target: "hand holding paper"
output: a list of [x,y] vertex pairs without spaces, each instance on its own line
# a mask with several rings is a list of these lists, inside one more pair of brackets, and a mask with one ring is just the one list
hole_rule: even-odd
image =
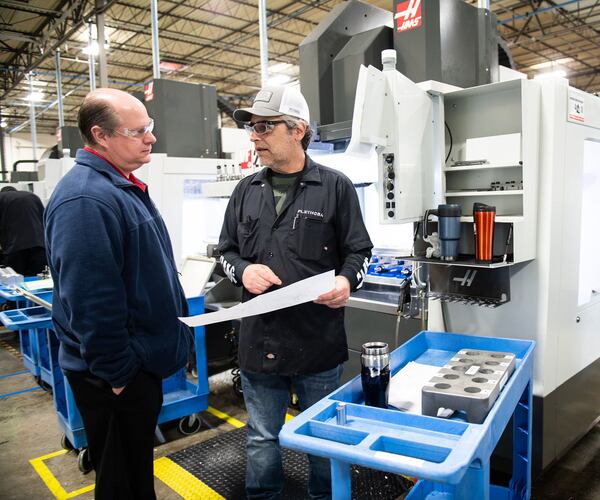
[[335,287],[326,293],[319,296],[315,301],[315,303],[327,306],[334,309],[344,307],[346,304],[350,295],[350,284],[347,278],[343,276],[335,276]]
[[182,322],[191,327],[201,326],[233,319],[237,319],[265,313],[316,300],[320,296],[335,289],[336,281],[334,269],[326,272],[300,281],[269,293],[260,295],[248,301],[230,308],[191,317],[179,318]]

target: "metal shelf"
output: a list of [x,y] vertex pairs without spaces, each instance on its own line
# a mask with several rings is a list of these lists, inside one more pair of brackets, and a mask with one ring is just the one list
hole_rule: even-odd
[[[499,215],[501,216],[496,215],[495,220],[496,223],[516,223],[525,221],[523,215]],[[474,222],[473,216],[461,216],[461,222]]]
[[463,197],[488,196],[500,196],[523,195],[523,190],[507,190],[501,191],[483,190],[478,191],[450,191],[445,193],[445,197],[458,197],[465,196]]
[[402,256],[397,258],[416,262],[437,265],[452,266],[472,267],[490,269],[512,266],[514,263],[510,261],[503,262],[500,257],[496,257],[490,264],[475,260],[473,256],[464,256],[460,255],[456,261],[443,261],[437,258],[432,258],[409,256]]
[[516,165],[503,165],[485,164],[480,165],[467,166],[445,167],[443,172],[471,171],[475,170],[494,169],[517,168],[522,168],[523,166],[518,164]]

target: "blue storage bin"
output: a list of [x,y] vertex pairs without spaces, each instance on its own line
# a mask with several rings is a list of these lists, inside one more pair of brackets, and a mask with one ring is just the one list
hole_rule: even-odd
[[[497,351],[513,353],[516,357],[516,368],[482,424],[474,424],[458,419],[445,419],[365,406],[360,377],[358,376],[283,426],[279,438],[282,446],[331,459],[333,499],[351,499],[350,465],[355,464],[374,469],[413,476],[421,479],[406,498],[411,500],[428,498],[449,499],[489,498],[496,499],[526,499],[530,498],[533,352],[534,341],[480,337],[442,332],[429,332],[425,330],[391,353],[390,363],[392,376],[411,361],[441,367],[461,349]],[[513,417],[513,476],[508,488],[490,484],[489,467],[491,455],[511,417]],[[337,425],[336,408],[340,402],[346,403],[346,425]]]
[[[64,376],[58,362],[59,342],[52,328],[51,312],[41,306],[36,306],[0,312],[0,321],[9,329],[20,332],[21,348],[24,364],[29,371],[53,388],[53,399],[59,423],[68,442],[63,441],[63,447],[82,450],[79,461],[82,471],[88,467],[83,465],[88,459],[83,460],[87,443],[84,426],[67,379]],[[180,419],[179,430],[185,434],[192,433],[200,428],[201,421],[196,414],[208,408],[208,381],[204,327],[195,327],[194,331],[195,351],[198,380],[196,385],[188,380],[184,368],[163,381],[163,403],[159,417],[158,424]],[[204,296],[188,299],[189,315],[204,313]],[[44,291],[35,294],[47,302],[52,302],[52,291]]]
[[[163,380],[163,405],[159,417],[159,424],[181,418],[179,429],[184,433],[192,433],[200,427],[201,423],[199,419],[188,420],[183,418],[206,410],[208,406],[208,393],[209,395],[205,336],[205,327],[194,327],[194,339],[197,374],[197,383],[195,384],[187,379],[185,368],[180,370],[169,378]],[[204,312],[204,295],[193,298],[188,298],[189,315],[196,315]]]
[[0,312],[0,320],[8,329],[19,332],[21,353],[22,353],[24,366],[31,372],[34,377],[39,378],[52,387],[52,376],[50,370],[50,358],[48,348],[46,342],[46,329],[52,326],[50,311],[40,306],[35,306],[22,309],[15,309]]
[[[52,387],[52,377],[50,367],[50,358],[46,338],[46,329],[51,327],[51,312],[25,298],[19,292],[7,287],[0,287],[0,297],[8,301],[15,302],[17,309],[0,312],[0,321],[9,329],[13,331],[19,331],[21,351],[25,368],[29,370],[35,378],[42,381]],[[41,290],[32,293],[44,300],[51,303],[52,299],[52,290]],[[25,277],[25,282],[38,281],[38,277]]]
[[[180,370],[170,377],[163,380],[163,403],[158,421],[159,424],[179,419],[179,430],[185,433],[192,433],[200,428],[201,420],[194,415],[208,408],[208,381],[205,342],[205,327],[196,327],[194,331],[195,341],[196,361],[198,372],[198,380],[197,385],[187,380],[185,369]],[[87,447],[87,443],[84,426],[67,379],[63,375],[58,363],[58,340],[53,330],[49,330],[47,335],[50,348],[54,390],[54,401],[60,425],[66,437],[74,448],[83,449]],[[204,297],[188,299],[190,314],[201,314],[204,309]]]

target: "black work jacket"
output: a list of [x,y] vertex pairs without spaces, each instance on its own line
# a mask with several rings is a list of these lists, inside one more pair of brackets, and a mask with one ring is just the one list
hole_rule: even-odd
[[45,246],[44,240],[43,217],[44,207],[39,197],[33,193],[26,191],[6,191],[0,193],[0,243],[3,254],[9,254],[26,249]]
[[[225,272],[234,284],[241,286],[243,272],[248,265],[255,263],[267,265],[281,280],[284,286],[332,269],[349,280],[352,291],[361,286],[369,259],[372,244],[363,222],[357,195],[351,181],[341,173],[318,164],[306,156],[304,169],[288,192],[281,213],[277,217],[271,183],[270,169],[266,168],[241,180],[234,190],[228,205],[218,247]],[[310,302],[269,313],[242,319],[239,346],[239,359],[241,368],[249,372],[275,373],[286,375],[318,373],[333,368],[348,359],[343,308],[335,309]],[[243,302],[255,296],[244,289]],[[273,286],[266,293],[280,287]]]

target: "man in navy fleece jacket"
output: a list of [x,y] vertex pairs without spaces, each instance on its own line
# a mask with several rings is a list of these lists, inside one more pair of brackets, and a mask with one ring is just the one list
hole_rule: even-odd
[[155,499],[153,475],[153,437],[162,403],[162,380],[185,365],[192,340],[191,331],[176,318],[188,314],[185,297],[180,284],[169,237],[164,223],[148,194],[147,186],[134,176],[133,172],[147,162],[156,139],[152,133],[153,123],[141,102],[124,92],[112,89],[99,89],[87,95],[79,111],[79,129],[87,147],[77,152],[75,165],[58,184],[44,213],[48,261],[54,282],[53,323],[60,342],[60,364],[70,384],[84,423],[91,460],[96,472],[96,499]]

